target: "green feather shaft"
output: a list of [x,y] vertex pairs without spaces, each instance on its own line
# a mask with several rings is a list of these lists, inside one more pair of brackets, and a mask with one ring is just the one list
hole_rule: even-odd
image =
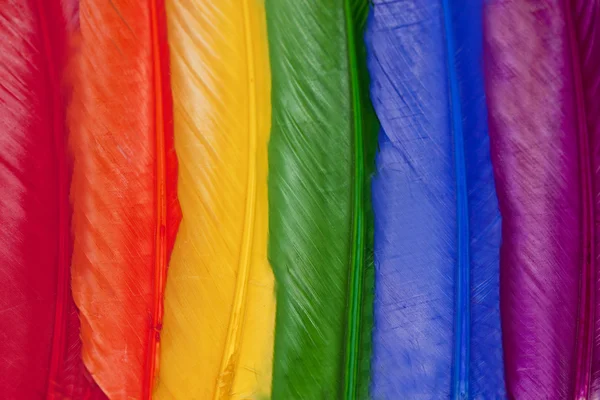
[[[346,353],[345,398],[349,400],[357,398],[367,398],[370,367],[370,351],[372,319],[373,289],[373,274],[367,275],[368,269],[373,270],[373,257],[364,257],[373,251],[373,220],[370,204],[370,176],[374,169],[374,146],[377,129],[376,121],[368,96],[368,75],[366,71],[365,59],[366,55],[361,33],[364,31],[368,7],[368,1],[344,0],[345,7],[350,74],[354,115],[354,178],[353,209],[353,257],[350,275],[350,285],[348,327],[348,339]],[[363,318],[365,299],[371,308]]]

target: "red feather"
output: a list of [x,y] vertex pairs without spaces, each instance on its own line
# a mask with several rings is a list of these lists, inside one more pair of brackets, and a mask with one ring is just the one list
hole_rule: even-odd
[[68,198],[70,176],[69,161],[66,155],[65,98],[67,91],[60,82],[65,63],[66,33],[64,15],[59,1],[40,0],[14,1],[4,2],[0,10],[0,29],[3,39],[0,45],[0,103],[0,186],[4,190],[0,199],[0,255],[3,289],[0,293],[0,391],[4,399],[73,398],[102,398],[101,393],[84,369],[80,353],[79,322],[70,291],[70,210]]
[[73,294],[81,314],[84,362],[99,385],[111,399],[149,399],[157,364],[159,335],[162,321],[162,300],[167,264],[180,218],[180,212],[176,197],[176,160],[174,150],[164,8],[162,1],[109,0],[105,2],[82,0],[80,6],[81,45],[75,73],[75,89],[69,116],[71,128],[70,146],[74,155],[74,171],[72,189],[74,245],[73,258]]

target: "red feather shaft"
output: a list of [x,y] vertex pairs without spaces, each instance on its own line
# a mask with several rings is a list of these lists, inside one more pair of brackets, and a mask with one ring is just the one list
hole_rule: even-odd
[[50,398],[97,398],[101,393],[86,373],[80,355],[79,323],[69,288],[70,246],[70,211],[68,200],[70,173],[65,149],[66,141],[64,102],[65,89],[60,82],[65,63],[66,35],[65,23],[60,1],[30,0],[4,3],[0,11],[0,30],[3,34],[0,73],[2,83],[0,87],[2,136],[0,140],[0,185],[4,190],[0,203],[0,223],[4,227],[0,236],[0,261],[3,266],[4,289],[0,294],[0,307],[3,311],[0,326],[0,392],[4,398],[15,399]]
[[161,1],[136,2],[128,0],[111,0],[106,4],[91,0],[82,0],[80,7],[81,47],[77,65],[75,93],[70,111],[71,143],[75,163],[72,189],[74,245],[73,260],[73,290],[75,300],[81,312],[84,362],[100,386],[111,399],[150,399],[157,362],[159,335],[162,322],[162,297],[167,264],[180,217],[176,194],[176,160],[173,146],[172,113],[168,75],[164,7]]
[[157,148],[156,165],[157,216],[155,264],[155,288],[153,325],[156,329],[156,341],[150,341],[151,347],[148,352],[148,360],[149,370],[154,372],[146,375],[147,381],[144,386],[148,391],[145,396],[149,398],[154,384],[154,379],[158,371],[160,353],[159,348],[159,334],[162,324],[164,309],[163,304],[164,292],[168,259],[172,250],[181,216],[176,194],[177,190],[177,161],[174,145],[172,102],[169,68],[169,54],[164,0],[150,1],[152,44],[152,49],[155,95],[156,125],[158,130],[162,129],[163,134],[156,134],[156,144]]

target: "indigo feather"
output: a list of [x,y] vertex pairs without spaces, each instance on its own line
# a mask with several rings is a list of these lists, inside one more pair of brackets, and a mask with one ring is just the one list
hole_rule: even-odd
[[512,399],[569,398],[588,398],[593,305],[595,256],[592,257],[594,217],[592,182],[590,156],[590,138],[585,118],[585,98],[581,85],[581,61],[578,57],[576,23],[571,17],[570,2],[562,0],[543,0],[521,1],[491,0],[485,4],[485,46],[486,82],[493,161],[503,222],[503,242],[501,252],[501,306],[508,396]]
[[277,301],[272,399],[352,399],[367,397],[370,342],[372,284],[369,272],[372,268],[369,187],[376,124],[368,96],[364,48],[361,38],[368,9],[368,0],[266,0],[266,6],[272,77],[272,128],[269,151],[269,257],[275,274]]
[[81,359],[78,316],[70,291],[71,240],[70,229],[71,210],[69,206],[70,161],[66,149],[65,107],[68,89],[63,83],[68,37],[62,6],[67,4],[59,0],[4,1],[0,9],[0,30],[2,38],[0,57],[0,114],[0,185],[2,192],[0,199],[0,254],[2,290],[0,294],[0,392],[5,399],[24,399],[103,398],[102,393],[85,370]]
[[499,266],[500,220],[490,159],[481,59],[482,49],[481,2],[417,1],[390,2],[374,0],[366,35],[372,99],[381,127],[373,190],[375,221],[375,313],[371,394],[374,399],[486,398],[499,399],[504,397],[504,390],[499,305]]

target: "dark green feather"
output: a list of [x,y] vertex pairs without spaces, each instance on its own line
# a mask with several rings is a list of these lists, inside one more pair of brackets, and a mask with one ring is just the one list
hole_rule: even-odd
[[368,82],[362,38],[368,7],[368,0],[266,0],[272,79],[273,120],[269,153],[269,256],[277,281],[277,310],[272,399],[344,399],[367,398],[371,341],[373,284],[372,221],[370,197],[370,176],[372,172],[377,125],[368,97]]

